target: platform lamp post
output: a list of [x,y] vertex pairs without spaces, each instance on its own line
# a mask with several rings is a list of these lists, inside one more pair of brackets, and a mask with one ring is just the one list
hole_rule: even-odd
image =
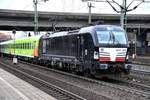
[[13,45],[14,43],[13,49],[14,47],[14,53],[13,60],[13,64],[17,64],[17,57],[15,55],[15,50],[16,44],[15,46],[16,42],[15,44],[15,38],[16,30],[13,30],[12,33],[14,36],[14,41]]

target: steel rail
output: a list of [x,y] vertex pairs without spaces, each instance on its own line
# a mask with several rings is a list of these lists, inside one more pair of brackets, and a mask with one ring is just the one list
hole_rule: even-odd
[[144,75],[150,75],[150,71],[148,70],[135,69],[132,69],[131,72],[132,72]]
[[42,84],[42,86],[49,88],[54,94],[56,99],[63,100],[86,100],[86,99],[79,96],[75,94],[65,90],[61,88],[47,82],[43,80],[29,74],[15,68],[11,67],[8,65],[4,63],[0,62],[0,64],[18,73],[36,82],[40,84]]
[[133,95],[136,96],[140,96],[146,98],[148,98],[149,100],[150,96],[149,92],[144,92],[144,91],[131,88],[130,88],[127,86],[120,85],[112,83],[105,82],[93,79],[92,79],[85,77],[72,74],[64,72],[58,70],[52,69],[37,65],[22,61],[19,61],[19,63],[21,63],[34,67],[38,68],[37,67],[42,69],[46,71],[51,71],[56,73],[63,74],[67,76],[79,79],[84,80],[88,82],[98,84],[98,85],[107,87],[111,88],[115,90],[116,88],[116,90],[124,93],[128,93]]
[[[140,87],[140,86],[147,92],[143,92],[142,89],[138,90],[137,90],[130,88],[129,88],[115,84],[105,82],[89,78],[85,77],[72,74],[64,72],[57,70],[44,67],[37,65],[22,61],[20,61],[21,63],[28,64],[28,65],[37,67],[42,69],[49,70],[54,72],[63,74],[69,76],[80,79],[94,83],[102,85],[113,88],[118,89],[122,91],[124,91],[129,92],[133,94],[137,94],[140,95],[145,96],[149,95],[150,97],[150,91],[149,93],[150,87],[149,86],[145,86],[141,84],[136,84],[138,85],[134,84],[131,83],[127,82],[126,82],[128,85],[136,87]],[[148,92],[146,91],[148,88]],[[125,81],[121,81],[124,82],[125,84]],[[134,86],[135,85],[137,86]]]

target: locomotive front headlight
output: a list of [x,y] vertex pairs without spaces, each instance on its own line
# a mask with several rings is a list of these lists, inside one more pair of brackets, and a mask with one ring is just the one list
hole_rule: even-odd
[[95,51],[94,52],[94,59],[99,59],[99,53]]

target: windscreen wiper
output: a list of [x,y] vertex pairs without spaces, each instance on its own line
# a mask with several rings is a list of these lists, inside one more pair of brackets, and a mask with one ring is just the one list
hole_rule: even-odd
[[122,44],[120,43],[119,40],[116,39],[114,34],[115,33],[111,32],[112,36],[113,44],[115,44],[115,42],[120,45]]
[[112,36],[110,31],[109,34],[109,39],[107,43],[108,44],[110,44],[110,41],[112,41]]

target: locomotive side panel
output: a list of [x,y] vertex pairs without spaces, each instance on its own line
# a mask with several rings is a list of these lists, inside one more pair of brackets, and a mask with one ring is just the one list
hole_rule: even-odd
[[40,52],[41,56],[40,58],[42,59],[46,59],[51,61],[64,62],[72,63],[76,61],[77,61],[78,51],[77,53],[78,47],[78,42],[77,35],[68,35],[66,36],[52,37],[41,39],[40,44],[40,48],[41,48]]

